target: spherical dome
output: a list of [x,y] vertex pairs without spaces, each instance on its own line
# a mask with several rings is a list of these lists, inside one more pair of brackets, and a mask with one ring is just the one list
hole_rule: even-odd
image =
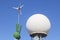
[[29,33],[31,34],[38,33],[42,33],[47,34],[50,29],[50,25],[51,25],[49,20],[45,15],[41,14],[35,14],[30,17],[29,18],[26,23],[26,27]]

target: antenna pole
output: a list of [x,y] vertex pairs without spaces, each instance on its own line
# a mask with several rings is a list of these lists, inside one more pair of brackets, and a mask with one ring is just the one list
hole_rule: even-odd
[[18,24],[19,26],[20,15],[20,6],[17,7],[19,7],[18,10]]
[[[20,25],[19,26],[20,18],[20,4],[18,7],[18,28],[21,28],[19,27]],[[18,29],[19,31],[21,30],[19,29]],[[18,38],[17,40],[19,40]]]
[[38,35],[39,39],[40,40],[42,40],[42,36],[40,35]]
[[39,40],[42,40],[42,37],[40,35]]

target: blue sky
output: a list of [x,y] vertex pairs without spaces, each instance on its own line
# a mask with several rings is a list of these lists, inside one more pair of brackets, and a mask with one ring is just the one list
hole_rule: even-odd
[[[26,29],[26,22],[29,17],[34,14],[39,13],[46,15],[50,20],[51,24],[51,28],[49,34],[48,32],[47,40],[60,40],[60,0],[21,0],[21,3],[25,5],[24,6],[21,11],[22,13],[22,15],[20,17],[20,24],[22,24],[23,28],[22,29],[21,36],[21,40],[31,40],[31,38],[28,33]],[[16,6],[17,8],[18,2],[20,0],[0,0],[0,40],[14,40],[13,34],[15,31],[15,27],[17,26],[15,26],[17,22],[17,11],[12,8],[12,7]]]

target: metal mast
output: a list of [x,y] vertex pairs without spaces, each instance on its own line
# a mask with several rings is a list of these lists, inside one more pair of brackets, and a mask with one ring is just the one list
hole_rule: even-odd
[[19,26],[20,14],[20,4],[18,7],[18,26]]
[[[20,13],[20,6],[18,6],[18,29],[20,25],[19,25]],[[19,40],[19,39],[18,38],[18,40]]]

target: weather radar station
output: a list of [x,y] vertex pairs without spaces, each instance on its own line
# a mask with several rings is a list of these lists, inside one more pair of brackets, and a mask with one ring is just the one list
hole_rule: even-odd
[[[44,15],[39,13],[37,13],[29,17],[26,23],[26,27],[27,31],[32,39],[33,40],[43,40],[41,39],[47,36],[49,31],[51,27],[51,25],[50,21],[47,16]],[[18,22],[16,24],[16,30],[13,35],[16,40],[20,40],[21,36],[20,37],[20,33],[22,29],[22,27],[20,23],[19,24],[20,21],[21,9],[23,6],[21,3],[21,1],[19,5],[17,6],[19,7],[12,7],[18,11]],[[19,1],[20,1],[20,0],[19,0]]]
[[[16,24],[16,30],[13,35],[16,40],[20,40],[21,36],[20,37],[20,33],[22,29],[22,25],[19,23],[20,21],[21,9],[23,6],[20,2],[18,6],[19,7],[13,7],[14,10],[15,8],[18,12],[18,22]],[[21,0],[19,0],[19,1],[20,1]]]

